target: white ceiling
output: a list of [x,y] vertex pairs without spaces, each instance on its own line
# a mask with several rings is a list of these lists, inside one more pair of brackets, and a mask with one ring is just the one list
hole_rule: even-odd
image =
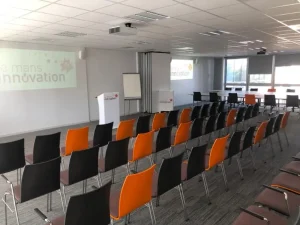
[[[300,25],[300,3],[296,0],[8,0],[0,0],[0,25],[1,31],[0,40],[69,46],[88,47],[111,49],[124,49],[138,51],[152,50],[161,51],[169,51],[176,55],[211,56],[228,56],[257,54],[255,48],[266,47],[270,53],[275,54],[300,52],[300,31],[293,30],[290,26],[295,25]],[[169,16],[170,18],[147,23],[133,22],[134,26],[138,28],[138,34],[133,36],[117,36],[108,34],[108,28],[128,22],[132,22],[125,17],[145,11],[150,11]],[[55,35],[64,31],[84,33],[88,35],[76,37],[65,37]],[[218,30],[230,32],[219,36],[206,36],[198,34]],[[242,44],[243,41],[255,41],[251,44]],[[255,42],[262,39],[263,43]]]

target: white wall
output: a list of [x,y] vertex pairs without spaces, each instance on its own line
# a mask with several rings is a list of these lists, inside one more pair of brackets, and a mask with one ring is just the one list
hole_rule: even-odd
[[[0,94],[0,136],[4,136],[56,127],[81,123],[89,121],[86,75],[86,61],[77,59],[76,65],[77,73],[77,88],[48,89],[15,91],[1,91]],[[7,48],[30,49],[56,51],[65,51],[78,52],[79,48],[75,48],[47,45],[39,45],[26,43],[6,42],[0,42],[0,48]]]
[[[136,53],[128,51],[119,51],[96,49],[87,49],[87,63],[88,85],[89,104],[90,112],[90,120],[94,121],[99,119],[99,115],[97,99],[95,97],[105,92],[113,92],[115,91],[120,93],[120,112],[122,116],[124,113],[124,100],[123,85],[122,74],[136,72]],[[132,100],[130,107],[130,113],[134,113],[138,111],[137,108],[137,101]],[[128,114],[128,105],[129,101],[126,101],[126,114]]]
[[[177,106],[184,105],[192,103],[192,96],[188,94],[190,94],[194,91],[199,91],[203,93],[205,92],[209,92],[209,90],[213,89],[214,67],[214,58],[198,58],[197,64],[194,64],[194,70],[193,79],[187,80],[171,80],[171,88],[174,92],[174,105]],[[194,59],[192,58],[173,56],[172,59]]]

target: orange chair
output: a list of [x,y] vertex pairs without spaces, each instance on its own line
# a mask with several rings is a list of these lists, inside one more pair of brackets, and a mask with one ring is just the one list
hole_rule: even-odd
[[153,164],[152,157],[153,143],[154,131],[150,131],[150,132],[138,134],[137,138],[135,140],[133,147],[133,149],[128,150],[128,162],[130,163],[134,162],[135,163],[135,167],[134,169],[137,173],[138,160],[148,156],[150,157],[150,161],[151,165]]
[[129,137],[129,138],[133,137],[134,130],[134,126],[135,120],[133,119],[131,120],[121,121],[117,129],[116,136],[116,141],[121,140]]
[[180,115],[179,124],[183,123],[187,123],[187,122],[191,121],[191,115],[190,117],[192,109],[190,108],[186,108],[184,109],[183,109]]
[[252,105],[256,104],[256,98],[254,94],[245,94],[245,104],[248,105]]
[[289,143],[287,135],[285,129],[287,125],[288,119],[290,115],[290,112],[288,111],[284,113],[283,117],[281,122],[280,129],[282,129],[284,133],[286,138],[287,144],[289,147]]
[[156,113],[154,116],[152,123],[152,129],[153,131],[157,131],[161,128],[165,127],[166,125],[166,113]]
[[268,89],[268,92],[276,92],[276,89],[275,88],[272,88]]
[[156,220],[151,199],[152,199],[152,181],[154,172],[156,165],[154,165],[146,170],[138,173],[129,175],[126,177],[121,189],[120,191],[111,192],[110,201],[110,208],[111,224],[114,224],[114,220],[119,220],[124,217],[128,215],[135,210],[145,205],[148,207],[150,214],[152,224],[156,224]]
[[228,114],[227,116],[226,123],[227,124],[225,124],[228,130],[228,134],[230,131],[230,127],[235,124],[235,118],[237,113],[237,109],[231,109]]
[[[213,145],[211,149],[209,151],[208,149],[206,160],[206,168],[205,170],[207,171],[211,169],[216,166],[220,165],[222,170],[223,177],[226,189],[226,191],[228,191],[228,187],[225,169],[224,165],[224,161],[226,158],[227,157],[226,152],[226,147],[227,141],[230,135],[228,133],[228,135],[224,137],[218,138],[215,140]],[[207,197],[209,200],[210,203],[210,196],[208,186],[206,179],[203,179],[206,193]],[[203,175],[206,173],[204,172],[203,172]],[[205,176],[204,176],[201,177],[205,178]]]
[[176,132],[173,144],[170,149],[170,152],[169,152],[172,157],[173,154],[173,148],[177,145],[179,145],[185,143],[185,151],[187,148],[187,143],[190,138],[190,129],[193,122],[191,120],[190,122],[184,123],[179,124],[179,126]]
[[265,135],[266,128],[268,123],[268,121],[265,121],[261,123],[258,128],[254,137],[254,139],[253,144],[255,145],[256,144],[260,144],[260,142],[264,139]]

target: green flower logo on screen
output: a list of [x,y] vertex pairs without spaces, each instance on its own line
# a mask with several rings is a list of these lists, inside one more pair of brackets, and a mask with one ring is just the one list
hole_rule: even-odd
[[62,72],[66,71],[67,73],[73,69],[73,66],[71,62],[70,61],[70,60],[65,59],[61,62],[60,66],[61,64],[61,70]]

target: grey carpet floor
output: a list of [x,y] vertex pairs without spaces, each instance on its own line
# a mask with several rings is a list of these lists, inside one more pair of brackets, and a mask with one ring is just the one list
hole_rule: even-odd
[[[224,225],[231,224],[240,212],[239,207],[246,207],[254,203],[254,199],[262,189],[262,184],[270,184],[271,180],[277,175],[279,170],[283,165],[292,160],[292,156],[299,152],[298,134],[300,133],[300,121],[295,113],[290,118],[287,130],[290,146],[288,147],[282,133],[280,134],[283,144],[284,151],[280,152],[278,141],[276,136],[272,137],[275,148],[276,156],[272,157],[270,146],[264,145],[259,148],[255,148],[255,154],[257,170],[254,173],[250,157],[246,151],[242,160],[242,164],[244,175],[243,182],[240,178],[237,165],[235,159],[230,166],[226,161],[225,165],[229,187],[229,191],[225,191],[224,184],[221,172],[207,171],[206,176],[211,194],[212,204],[208,206],[203,183],[198,181],[198,176],[184,184],[184,192],[190,221],[184,222],[182,207],[178,190],[174,189],[164,194],[160,199],[160,207],[154,207],[157,223],[159,225],[186,225],[190,224],[213,225]],[[44,224],[42,220],[35,214],[33,209],[37,207],[45,212],[50,219],[62,214],[62,209],[60,199],[58,193],[53,193],[53,212],[46,213],[46,197],[41,197],[18,206],[20,220],[21,224],[28,225],[35,225]],[[25,143],[26,153],[32,152],[33,143],[36,135],[53,133],[58,131],[62,132],[61,141],[62,146],[64,143],[66,132],[69,127],[48,130],[10,137],[0,139],[0,142],[5,142],[25,138]],[[131,224],[135,225],[139,224],[150,225],[151,222],[148,209],[144,207],[133,213],[131,217]],[[113,189],[120,188],[126,174],[126,168],[120,168],[116,170],[115,183]],[[66,189],[67,197],[82,193],[82,184],[78,183]],[[10,187],[2,180],[0,180],[0,192],[1,196]],[[142,159],[139,164],[139,171],[149,167],[149,161]],[[13,213],[8,212],[8,224],[12,225],[17,224]],[[1,203],[0,216],[0,224],[4,224],[4,205]],[[16,172],[6,174],[9,179],[16,184]],[[92,190],[91,185],[98,185],[95,179],[88,180],[88,191]],[[90,138],[91,140],[96,123],[83,124],[90,126]],[[111,172],[103,174],[104,182],[110,181]],[[165,151],[158,154],[158,162],[163,157],[167,157],[168,153]],[[179,153],[184,149],[180,146],[174,150]],[[201,143],[205,143],[207,139],[204,137]],[[266,165],[262,160],[265,157],[267,161]],[[66,159],[66,164],[68,163],[68,159]]]

